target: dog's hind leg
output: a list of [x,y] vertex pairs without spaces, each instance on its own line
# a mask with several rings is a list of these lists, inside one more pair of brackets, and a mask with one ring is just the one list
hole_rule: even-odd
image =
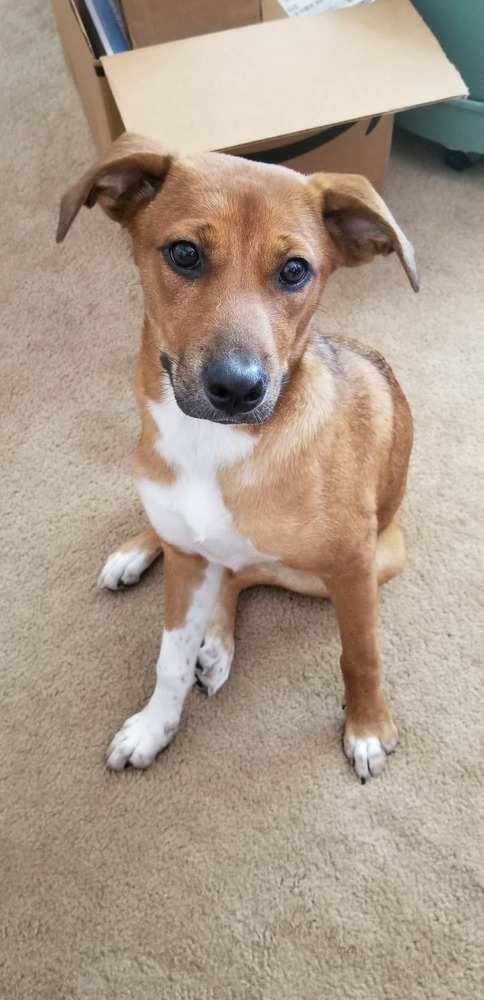
[[163,550],[159,537],[150,526],[144,531],[130,539],[117,550],[109,556],[98,579],[98,587],[115,591],[123,587],[137,583],[142,575]]
[[[297,570],[277,563],[266,562],[250,566],[236,573],[225,569],[221,582],[218,598],[202,645],[198,655],[196,674],[197,683],[210,695],[215,694],[228,679],[234,655],[234,633],[237,602],[241,591],[253,586],[264,585],[281,587],[304,595],[321,598],[329,598],[329,592],[323,580],[316,574]],[[402,570],[405,560],[404,542],[397,513],[378,538],[376,549],[376,570],[377,580],[380,585],[393,578]]]
[[[209,629],[208,635],[223,637],[229,655],[233,641],[228,641],[235,616],[235,609],[240,591],[254,585],[267,585],[278,586],[311,596],[328,597],[328,593],[322,581],[313,574],[305,573],[276,564],[265,563],[250,567],[235,574],[227,571],[223,578],[220,598],[214,613],[214,627]],[[149,528],[130,539],[109,556],[98,579],[99,587],[115,591],[138,582],[141,576],[162,552],[161,542],[153,528]],[[376,561],[378,583],[383,584],[402,571],[405,560],[404,544],[397,513],[377,540]],[[204,656],[208,662],[208,649]]]
[[376,548],[376,568],[378,584],[382,585],[401,572],[405,563],[405,546],[397,512],[393,517],[391,521],[378,537]]

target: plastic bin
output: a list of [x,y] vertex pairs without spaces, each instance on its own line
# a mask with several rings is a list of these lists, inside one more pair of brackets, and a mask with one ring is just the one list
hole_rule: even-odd
[[463,169],[484,154],[484,0],[413,0],[414,5],[440,42],[447,55],[458,68],[469,88],[469,98],[452,100],[431,106],[404,112],[397,116],[397,124],[416,134],[440,143],[445,149],[445,160],[456,169]]

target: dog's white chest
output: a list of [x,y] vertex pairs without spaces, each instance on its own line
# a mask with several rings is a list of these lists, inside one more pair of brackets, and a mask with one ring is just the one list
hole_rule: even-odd
[[187,552],[195,553],[234,570],[265,559],[250,541],[236,530],[217,481],[217,471],[250,456],[256,442],[249,433],[230,427],[187,417],[179,409],[173,397],[161,403],[151,404],[151,412],[160,431],[157,449],[162,457],[174,468],[176,480],[164,486],[145,477],[137,482],[140,496],[152,526],[163,540]]

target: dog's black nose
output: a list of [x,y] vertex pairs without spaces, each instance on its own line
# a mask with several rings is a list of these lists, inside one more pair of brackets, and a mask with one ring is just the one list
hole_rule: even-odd
[[234,352],[225,356],[213,358],[205,367],[203,374],[205,392],[213,407],[230,415],[250,412],[258,406],[265,394],[268,378],[265,370],[256,359],[244,356]]

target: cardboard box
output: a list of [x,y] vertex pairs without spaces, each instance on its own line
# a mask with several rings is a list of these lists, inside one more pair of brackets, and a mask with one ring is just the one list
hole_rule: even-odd
[[261,0],[120,0],[120,5],[127,31],[133,47],[138,48],[145,46],[258,23],[262,19]]
[[117,108],[108,82],[100,62],[94,58],[93,53],[75,6],[68,0],[51,0],[65,59],[73,77],[79,93],[85,114],[98,149],[104,149],[125,130],[120,114]]
[[396,111],[467,94],[466,87],[456,69],[449,63],[439,45],[408,0],[377,0],[373,3],[301,18],[287,19],[272,0],[264,0],[264,23],[156,45],[94,60],[72,0],[52,0],[64,48],[99,149],[103,149],[125,129],[162,141],[165,145],[188,154],[210,150],[221,150],[281,162],[301,170],[339,170],[364,173],[381,190],[391,140],[392,114]]

